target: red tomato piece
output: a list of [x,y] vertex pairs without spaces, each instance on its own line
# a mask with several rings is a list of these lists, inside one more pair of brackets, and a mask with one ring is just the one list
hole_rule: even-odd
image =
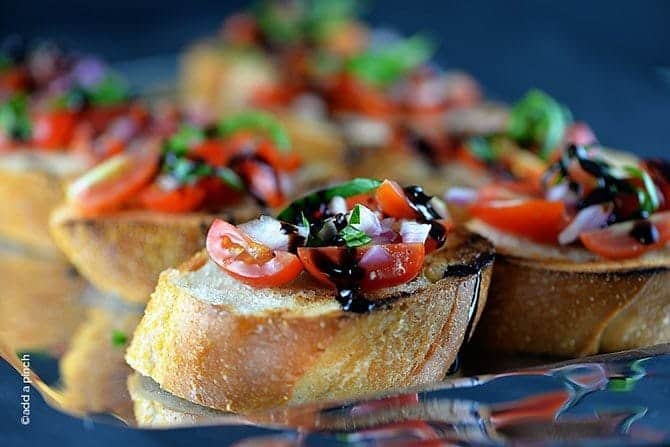
[[50,113],[40,114],[35,117],[33,133],[33,141],[38,148],[49,150],[66,148],[70,142],[72,138],[76,124],[76,117],[75,113],[67,110],[57,110]]
[[199,208],[202,204],[206,196],[205,189],[197,185],[185,185],[179,188],[169,191],[163,190],[158,184],[154,183],[149,186],[140,192],[139,197],[139,202],[146,208],[157,212],[174,213],[183,213],[193,211]]
[[650,222],[657,228],[659,238],[656,242],[649,244],[642,244],[629,234],[634,225],[633,221],[614,225],[604,229],[585,232],[579,235],[582,243],[588,250],[608,259],[619,260],[633,258],[637,257],[649,251],[660,248],[667,244],[670,239],[670,212],[662,212],[654,215],[650,218]]
[[244,180],[250,192],[257,198],[270,207],[277,207],[283,204],[285,200],[276,171],[268,164],[252,159],[245,159],[238,164],[235,169],[241,176]]
[[68,199],[83,215],[90,216],[97,215],[116,210],[122,207],[152,180],[158,169],[159,153],[157,146],[152,144],[147,144],[132,148],[105,161],[83,175],[68,186]]
[[541,243],[552,244],[557,243],[559,234],[566,225],[565,205],[561,202],[536,199],[521,199],[517,200],[506,200],[479,202],[469,208],[470,214],[486,223],[506,232],[525,237]]
[[397,182],[389,180],[384,180],[384,182],[379,186],[375,192],[375,197],[381,211],[385,214],[392,217],[400,219],[417,219],[417,213],[412,207],[405,193]]
[[255,287],[273,287],[285,284],[293,280],[299,275],[303,268],[302,264],[296,255],[283,251],[273,251],[268,247],[253,240],[242,231],[230,223],[217,219],[213,223],[207,236],[206,246],[211,259],[226,272],[240,281]]
[[[413,244],[398,243],[356,248],[354,252],[354,258],[363,274],[360,284],[361,290],[367,291],[396,286],[410,281],[418,275],[422,268],[425,255],[425,249],[423,244]],[[345,264],[345,257],[349,249],[345,247],[302,247],[298,248],[298,255],[306,270],[319,281],[336,288],[335,282],[331,278],[331,273],[324,270],[324,264],[335,266],[341,266]],[[383,250],[382,256],[375,256],[368,260],[363,259],[370,249]]]

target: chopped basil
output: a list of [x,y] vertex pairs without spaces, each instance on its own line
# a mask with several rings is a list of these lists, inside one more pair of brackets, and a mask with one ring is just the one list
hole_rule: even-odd
[[128,335],[122,331],[116,329],[112,331],[111,338],[111,342],[112,346],[116,348],[120,348],[126,345],[128,341]]
[[355,225],[360,224],[360,205],[356,205],[352,211],[350,216],[349,219],[349,224],[351,224]]
[[28,98],[23,94],[16,94],[0,105],[0,131],[5,135],[12,139],[23,141],[30,139],[31,135],[32,127],[29,115],[28,106]]
[[497,154],[489,138],[478,136],[469,139],[466,144],[467,149],[476,157],[481,160],[488,163],[496,161]]
[[641,209],[650,214],[657,210],[660,205],[660,200],[658,196],[656,187],[648,173],[640,168],[632,166],[623,166],[624,171],[635,178],[641,179],[643,184],[642,188],[636,188]]
[[251,130],[265,133],[270,138],[280,151],[288,152],[291,148],[291,143],[287,133],[279,121],[273,115],[260,111],[247,111],[225,118],[219,122],[218,127],[219,134],[223,137],[228,136],[240,130]]
[[[316,210],[322,205],[328,203],[333,197],[338,196],[346,198],[361,194],[367,193],[374,190],[382,184],[378,180],[363,178],[357,178],[347,182],[333,186],[329,188],[318,190],[308,194],[294,201],[277,216],[279,220],[295,223],[300,221],[303,215],[310,219],[310,210]],[[307,215],[303,214],[307,211]]]
[[371,242],[372,240],[366,233],[362,231],[357,229],[350,225],[348,225],[339,232],[339,236],[343,239],[347,247],[357,247],[365,245]]
[[523,144],[532,145],[538,148],[541,157],[546,159],[558,145],[562,139],[566,129],[572,123],[572,117],[570,111],[541,90],[531,90],[519,101],[512,107],[507,131],[510,137]]
[[88,98],[91,104],[101,106],[113,105],[127,100],[130,96],[129,88],[125,80],[116,74],[110,73],[103,78],[101,82],[96,85],[92,88],[86,90]]
[[290,5],[270,0],[261,0],[256,3],[252,9],[253,13],[260,28],[270,42],[281,44],[285,44],[298,41],[302,36],[301,23],[305,5],[304,2],[293,2]]
[[435,49],[433,44],[423,36],[416,35],[410,38],[391,44],[384,48],[376,50],[370,50],[354,56],[347,61],[345,69],[358,78],[370,84],[381,87],[389,86],[414,69],[429,60]]
[[215,169],[215,173],[216,177],[232,188],[238,190],[244,190],[244,184],[240,176],[231,169],[227,167],[220,167]]
[[187,154],[192,146],[199,143],[205,139],[205,133],[203,130],[191,125],[186,124],[181,126],[180,129],[167,140],[163,148],[164,152],[171,152],[179,156],[183,156]]

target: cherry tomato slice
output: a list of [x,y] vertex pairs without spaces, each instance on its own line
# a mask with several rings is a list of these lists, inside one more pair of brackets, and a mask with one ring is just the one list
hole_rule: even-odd
[[205,189],[197,185],[185,185],[179,188],[169,191],[164,190],[158,184],[154,183],[149,186],[140,192],[139,197],[139,202],[146,208],[155,211],[169,213],[183,213],[193,211],[199,208],[202,204],[206,196]]
[[229,274],[244,283],[256,287],[273,287],[285,284],[293,280],[299,275],[303,268],[302,264],[297,256],[285,251],[274,251],[262,244],[257,243],[238,228],[223,220],[217,219],[213,223],[207,236],[206,246],[211,259],[221,268]]
[[159,152],[156,144],[142,144],[134,147],[103,162],[77,179],[69,185],[67,191],[68,201],[85,216],[93,216],[113,211],[122,207],[134,196],[151,181],[158,169]]
[[76,124],[76,113],[66,110],[59,110],[48,113],[40,114],[35,117],[33,133],[33,139],[34,143],[38,148],[47,150],[62,149],[67,147],[72,138]]
[[250,192],[257,198],[269,207],[277,207],[283,204],[285,200],[276,171],[269,165],[260,161],[251,159],[246,159],[238,163],[235,169],[241,176],[244,180]]
[[580,239],[583,245],[590,251],[608,259],[617,260],[633,258],[637,257],[649,251],[663,247],[670,239],[670,212],[664,212],[653,215],[650,219],[651,223],[655,226],[658,231],[658,241],[654,243],[645,245],[641,243],[629,234],[634,224],[632,221],[614,225],[604,229],[585,232],[580,235]]
[[566,225],[565,206],[562,202],[537,199],[520,199],[518,200],[506,200],[479,202],[471,206],[469,210],[471,215],[497,228],[507,232],[528,238],[541,243],[553,244],[557,243],[559,234]]
[[[360,284],[361,290],[367,291],[396,286],[411,281],[420,273],[425,255],[425,249],[423,244],[415,244],[398,243],[356,248],[354,252],[354,258],[363,274]],[[331,246],[329,247],[298,247],[298,255],[306,270],[317,280],[333,287],[337,286],[331,278],[326,266],[341,266],[345,264],[348,248]],[[376,250],[376,253],[367,255],[371,250]]]
[[384,180],[384,182],[379,186],[375,192],[375,197],[381,211],[385,214],[392,217],[400,219],[416,219],[417,213],[412,207],[405,193],[397,182],[389,180]]

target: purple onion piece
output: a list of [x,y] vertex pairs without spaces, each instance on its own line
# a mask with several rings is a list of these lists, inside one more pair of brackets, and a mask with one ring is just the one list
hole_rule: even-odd
[[559,234],[558,238],[560,245],[567,245],[576,241],[581,233],[592,230],[598,229],[606,226],[608,219],[612,211],[610,204],[599,204],[590,206],[581,210],[575,217],[571,223]]

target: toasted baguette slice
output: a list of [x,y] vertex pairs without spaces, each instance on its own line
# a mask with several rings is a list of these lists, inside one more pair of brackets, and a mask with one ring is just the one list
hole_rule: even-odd
[[59,253],[50,236],[48,224],[50,214],[54,207],[63,200],[63,182],[85,169],[86,165],[78,158],[69,155],[31,151],[27,149],[18,149],[14,152],[0,156],[0,237],[28,246],[34,249]]
[[113,339],[115,331],[130,337],[141,317],[141,308],[137,306],[121,305],[109,306],[114,300],[109,297],[98,297],[99,301],[105,301],[89,308],[83,321],[71,341],[69,349],[61,359],[59,365],[63,387],[62,393],[63,406],[76,412],[91,413],[111,412],[127,420],[133,420],[133,410],[126,384],[127,377],[131,374],[131,370],[124,360],[124,354],[126,347],[125,343],[114,344]]
[[571,357],[643,347],[670,341],[670,254],[667,248],[648,253],[640,257],[619,262],[604,260],[582,249],[549,247],[503,233],[479,221],[473,221],[467,226],[472,230],[492,240],[497,249],[498,255],[487,307],[476,335],[478,344],[488,349]]
[[[80,272],[97,288],[106,293],[115,294],[129,301],[145,303],[153,291],[160,272],[167,268],[184,262],[204,245],[205,237],[211,223],[216,216],[207,214],[166,214],[144,211],[126,211],[106,216],[87,218],[83,217],[70,207],[65,206],[56,210],[51,217],[51,231],[55,242]],[[254,205],[248,204],[235,209],[230,215],[221,215],[233,221],[243,221],[254,217],[261,211]]]
[[221,410],[241,413],[288,404],[325,399],[341,399],[438,381],[445,376],[484,306],[492,267],[492,247],[483,238],[452,234],[446,248],[427,256],[422,274],[408,284],[380,291],[367,297],[385,301],[383,305],[365,314],[345,313],[334,298],[334,291],[324,288],[304,274],[289,286],[270,289],[254,289],[235,280],[216,266],[203,250],[182,268],[164,271],[127,352],[126,361],[138,372],[153,379],[166,391],[195,403]]
[[15,351],[45,351],[55,355],[62,353],[83,316],[84,310],[80,298],[86,286],[85,280],[74,270],[72,266],[59,257],[54,257],[0,240],[0,283],[2,287],[0,295],[0,331],[3,340]]

